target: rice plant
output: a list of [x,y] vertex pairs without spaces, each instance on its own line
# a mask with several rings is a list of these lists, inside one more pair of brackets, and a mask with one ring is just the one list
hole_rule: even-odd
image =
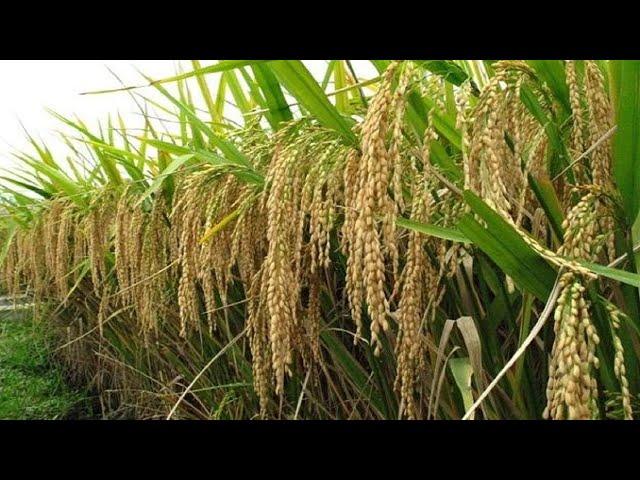
[[315,78],[301,60],[257,61],[226,60],[204,67],[195,60],[190,71],[163,79],[145,79],[166,101],[151,101],[132,86],[92,94],[132,95],[144,120],[144,131],[129,129],[119,118],[91,132],[82,121],[54,115],[75,133],[64,136],[71,155],[62,161],[32,138],[33,151],[15,154],[23,168],[2,175],[0,218],[2,288],[12,294],[33,294],[35,316],[55,331],[59,344],[55,355],[76,382],[99,393],[104,418],[270,419],[633,419],[638,409],[640,309],[638,262],[640,159],[640,62],[572,60],[498,61],[371,61],[379,75],[362,79],[349,60],[327,60],[324,78]]

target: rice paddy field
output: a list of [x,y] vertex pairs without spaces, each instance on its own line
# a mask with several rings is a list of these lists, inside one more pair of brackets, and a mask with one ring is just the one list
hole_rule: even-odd
[[[98,417],[148,419],[429,419],[541,420],[634,419],[640,414],[640,221],[640,61],[572,60],[370,60],[372,75],[362,76],[349,60],[325,61],[320,75],[301,60],[223,60],[205,65],[195,60],[171,78],[142,78],[141,83],[88,94],[129,95],[144,125],[131,128],[119,116],[103,119],[98,128],[52,112],[60,122],[67,153],[59,156],[29,131],[30,150],[14,154],[18,167],[0,173],[0,293],[32,297],[32,321],[53,343],[47,354],[72,391],[92,392]],[[150,90],[163,100],[149,99]]]

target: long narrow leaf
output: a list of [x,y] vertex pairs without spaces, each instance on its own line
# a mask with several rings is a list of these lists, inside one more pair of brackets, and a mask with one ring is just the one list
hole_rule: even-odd
[[355,146],[358,142],[351,128],[352,121],[342,116],[329,100],[319,85],[301,61],[297,60],[282,60],[270,62],[270,65],[281,83],[296,99],[303,107],[307,110],[323,125],[340,133],[348,143]]

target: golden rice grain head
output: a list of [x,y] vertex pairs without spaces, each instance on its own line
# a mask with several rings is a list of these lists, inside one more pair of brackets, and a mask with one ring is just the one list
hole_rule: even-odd
[[599,339],[591,322],[587,303],[584,297],[585,290],[576,274],[567,271],[561,278],[560,284],[562,288],[554,314],[554,331],[556,335],[549,364],[549,377],[547,387],[547,404],[544,414],[544,418],[559,419],[591,419],[598,415],[595,406],[597,396],[597,383],[591,371],[599,366],[595,351]]
[[621,325],[621,321],[625,315],[614,305],[608,302],[607,307],[611,320],[615,354],[614,361],[614,373],[620,385],[621,393],[621,400],[625,420],[633,420],[631,401],[631,395],[629,389],[629,383],[627,378],[626,369],[624,358],[624,349],[618,333]]

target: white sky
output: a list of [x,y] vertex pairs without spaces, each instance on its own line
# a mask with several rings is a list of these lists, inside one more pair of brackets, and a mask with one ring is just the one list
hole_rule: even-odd
[[78,95],[82,92],[117,87],[119,83],[106,68],[111,68],[127,85],[143,83],[134,66],[154,78],[169,76],[175,72],[176,61],[97,61],[93,60],[81,61],[0,61],[0,166],[7,167],[13,163],[10,153],[11,149],[24,150],[30,148],[20,120],[32,136],[45,141],[56,152],[60,147],[54,130],[61,128],[61,123],[46,111],[46,106],[65,116],[77,115],[89,124],[99,119],[105,120],[108,113],[120,112],[127,123],[139,124],[140,120],[135,113],[135,105],[130,96],[125,93],[98,95]]
[[[9,154],[13,150],[31,150],[20,121],[34,138],[44,140],[57,158],[61,152],[67,155],[67,150],[56,134],[56,130],[71,131],[46,111],[47,107],[65,116],[73,118],[75,114],[92,129],[97,127],[97,119],[105,122],[109,113],[115,115],[119,111],[128,127],[142,127],[142,120],[130,95],[124,92],[95,95],[78,95],[82,92],[121,87],[119,81],[109,72],[108,67],[119,76],[125,85],[138,85],[145,82],[136,69],[155,79],[174,75],[178,67],[178,61],[168,60],[83,60],[62,61],[56,60],[35,61],[31,60],[17,61],[0,61],[0,168],[12,168],[16,163]],[[304,61],[314,75],[323,76],[325,61]],[[370,64],[364,61],[355,61],[359,73],[369,78],[375,75]],[[160,100],[164,106],[168,103],[152,88],[135,90],[155,100]],[[189,61],[180,61],[185,71],[192,69]],[[210,82],[216,82],[217,74],[207,76]],[[191,90],[194,95],[199,91],[195,82]],[[201,61],[204,67],[214,61]]]

